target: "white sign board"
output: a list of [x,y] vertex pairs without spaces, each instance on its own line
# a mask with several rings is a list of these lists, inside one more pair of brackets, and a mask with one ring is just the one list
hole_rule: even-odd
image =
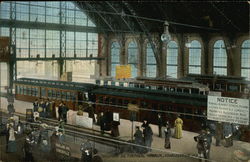
[[76,115],[76,125],[82,126],[86,128],[91,128],[92,130],[93,120],[94,119],[86,117],[82,116]]
[[119,117],[119,113],[113,113],[113,121],[118,121],[119,122],[120,121]]
[[249,123],[249,100],[247,99],[232,98],[226,97],[212,96],[208,96],[208,102],[207,106],[208,106],[207,114],[207,118],[210,120],[212,120],[224,122],[235,123],[244,125],[248,125]]

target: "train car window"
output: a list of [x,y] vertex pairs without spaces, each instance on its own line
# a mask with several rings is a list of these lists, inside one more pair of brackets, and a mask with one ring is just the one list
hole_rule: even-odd
[[23,94],[26,95],[27,93],[27,87],[25,85],[23,88]]
[[23,86],[20,86],[20,94],[23,94]]
[[145,88],[145,85],[144,84],[140,84],[140,88]]
[[31,91],[30,87],[27,87],[27,95],[31,96]]
[[15,86],[16,92],[16,94],[19,94],[19,86]]
[[72,101],[75,102],[77,98],[77,94],[75,93],[71,93]]
[[35,88],[35,96],[38,97],[38,88]]
[[118,99],[117,101],[117,105],[122,106],[123,100],[122,99]]
[[221,90],[226,91],[226,84],[221,84]]
[[136,88],[140,88],[140,85],[137,83],[135,83],[134,86]]
[[184,93],[189,93],[189,89],[185,88],[184,91]]
[[156,90],[158,88],[155,86],[151,86],[151,88],[152,90]]
[[52,89],[52,98],[55,99],[56,99],[56,91]]
[[157,89],[159,90],[163,90],[163,86],[158,86]]
[[237,85],[229,85],[228,87],[228,91],[234,92],[238,92],[239,90],[239,86]]
[[145,89],[151,89],[151,86],[149,85],[145,85]]
[[152,106],[153,111],[154,110],[158,110],[158,104],[157,103],[153,103]]
[[148,103],[144,101],[141,101],[140,106],[142,108],[147,108],[148,107]]
[[107,86],[108,85],[108,81],[104,81],[104,86]]
[[100,80],[96,80],[96,84],[99,85],[100,85]]
[[174,92],[175,90],[175,88],[174,87],[170,87],[169,90],[169,91]]
[[111,98],[110,103],[110,104],[115,105],[116,105],[116,98]]
[[132,100],[131,103],[133,104],[137,104],[137,101],[136,100]]
[[129,83],[129,87],[135,87],[134,83]]
[[60,100],[61,98],[61,93],[62,92],[58,91],[56,93],[56,98]]
[[31,89],[31,96],[34,96],[35,95],[34,88],[33,87],[29,88]]
[[215,84],[214,90],[221,90],[221,84]]
[[110,97],[109,99],[107,96],[104,100],[105,105],[106,104],[109,104]]
[[[182,107],[177,107],[177,112],[180,113],[184,113],[184,108]],[[180,114],[180,117],[182,118],[186,117],[182,114]]]
[[124,84],[123,82],[119,82],[119,86],[122,86],[123,88]]
[[66,100],[66,93],[67,92],[63,91],[62,90],[61,95],[62,100]]
[[182,89],[181,88],[177,88],[177,92],[178,92],[182,93]]
[[101,96],[98,97],[98,102],[101,103],[103,103],[103,97]]
[[46,89],[45,88],[41,88],[41,96],[45,97],[46,95]]
[[195,88],[191,88],[191,93],[194,94],[199,94],[199,89]]
[[124,100],[123,105],[123,106],[127,106],[129,102],[128,100]]
[[[193,109],[191,108],[185,108],[185,113],[189,114],[193,114]],[[191,115],[186,115],[185,118],[188,119],[192,119],[194,117]]]
[[37,96],[37,88],[35,86],[33,89],[33,96]]
[[114,86],[115,86],[115,82],[113,81],[111,81],[111,85]]
[[164,104],[160,104],[159,106],[159,110],[165,110],[165,105]]
[[71,93],[70,92],[66,92],[66,100],[70,101],[71,99]]
[[52,90],[48,90],[48,97],[51,98],[52,98]]

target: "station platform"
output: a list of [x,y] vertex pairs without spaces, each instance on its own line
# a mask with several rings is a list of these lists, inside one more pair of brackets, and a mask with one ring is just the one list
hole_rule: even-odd
[[[190,132],[183,130],[183,138],[179,139],[175,139],[173,136],[170,140],[171,142],[171,149],[165,149],[164,144],[165,138],[158,138],[158,126],[156,125],[150,124],[154,134],[153,137],[152,148],[152,152],[148,153],[153,156],[142,155],[141,157],[137,157],[122,155],[116,157],[108,156],[103,155],[105,161],[110,162],[110,161],[114,162],[123,160],[125,162],[127,161],[136,162],[144,161],[142,162],[160,161],[158,162],[165,161],[167,157],[169,161],[174,161],[179,162],[183,161],[188,162],[198,161],[200,160],[194,157],[197,155],[197,150],[196,146],[197,144],[194,140],[194,136],[197,136],[199,134],[192,132]],[[212,145],[210,151],[210,161],[225,162],[229,162],[234,161],[233,155],[234,151],[240,149],[242,145],[246,145],[250,150],[250,143],[239,141],[234,140],[233,143],[234,143],[232,147],[223,147],[224,142],[223,140],[221,146],[215,146],[215,140],[213,137]],[[119,127],[120,135],[117,139],[131,140],[132,128],[132,122],[128,120],[121,119]],[[72,149],[72,156],[79,158],[81,156],[80,147],[81,139],[71,139],[69,136],[68,143]],[[26,113],[26,109],[32,109],[33,105],[32,103],[15,100],[14,105],[16,112],[24,114]],[[7,112],[7,99],[2,97],[1,98],[1,109]],[[175,157],[163,156],[164,153],[178,153],[186,155],[186,156]],[[136,126],[141,126],[142,123],[138,122],[133,122],[133,129]],[[93,129],[100,130],[100,127],[94,123]],[[72,120],[69,115],[68,123],[72,123]],[[158,156],[161,151],[161,157]],[[174,132],[174,128],[172,128],[172,132]],[[109,136],[106,133],[105,136]],[[132,131],[135,132],[135,130]]]

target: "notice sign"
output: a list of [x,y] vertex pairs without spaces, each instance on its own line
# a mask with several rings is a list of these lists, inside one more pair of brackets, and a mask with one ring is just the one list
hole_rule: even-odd
[[226,97],[212,96],[208,96],[208,103],[207,118],[210,120],[212,120],[224,122],[235,123],[244,125],[248,125],[249,123],[249,100],[245,99],[232,98]]

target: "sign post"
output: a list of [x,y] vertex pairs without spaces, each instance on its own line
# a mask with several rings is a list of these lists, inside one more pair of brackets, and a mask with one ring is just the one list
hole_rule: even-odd
[[136,112],[140,111],[139,110],[139,109],[138,105],[132,104],[128,104],[128,110],[131,111],[130,116],[130,120],[132,121],[132,125],[131,138],[133,142],[133,135],[134,123],[133,123],[135,119],[136,121]]
[[223,122],[234,123],[244,125],[249,125],[249,100],[247,99],[231,98],[227,97],[213,96],[208,96],[208,100],[207,104],[208,110],[207,114],[209,120],[213,120]]

